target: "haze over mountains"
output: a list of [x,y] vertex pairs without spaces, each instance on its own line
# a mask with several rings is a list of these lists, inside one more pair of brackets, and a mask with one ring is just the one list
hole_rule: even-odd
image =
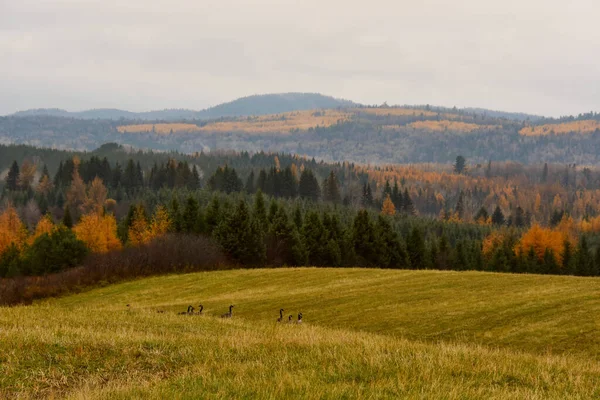
[[[273,94],[254,95],[241,98],[202,110],[182,109],[168,109],[143,112],[133,112],[125,110],[111,108],[95,109],[80,111],[68,111],[63,109],[51,108],[31,109],[17,112],[10,115],[19,117],[36,116],[48,116],[85,119],[107,119],[116,120],[121,119],[144,120],[150,121],[155,120],[173,121],[178,120],[208,119],[228,117],[252,116],[274,114],[302,110],[331,109],[342,107],[349,107],[362,106],[362,104],[317,93],[277,93]],[[494,117],[518,120],[536,120],[542,117],[526,113],[489,110],[482,108],[464,108],[468,112],[483,114]]]
[[111,119],[170,120],[193,119],[206,119],[228,117],[274,114],[299,110],[326,109],[356,106],[357,104],[349,101],[314,93],[283,93],[279,94],[254,95],[241,98],[199,111],[188,109],[170,109],[142,112],[133,112],[117,109],[97,109],[74,112],[58,109],[49,108],[43,109],[34,109],[17,112],[13,116],[46,116],[67,117],[85,119]]
[[558,119],[550,119],[518,112],[504,112],[475,108],[438,107],[429,105],[397,106],[368,106],[315,93],[286,93],[249,96],[200,111],[178,109],[137,113],[112,109],[106,109],[72,112],[56,109],[29,110],[0,118],[0,144],[23,144],[32,146],[89,151],[109,142],[145,149],[191,153],[217,150],[258,152],[262,151],[292,153],[329,161],[347,161],[370,164],[402,163],[449,163],[459,154],[477,163],[484,163],[490,160],[529,163],[553,162],[560,163],[594,164],[600,162],[600,114],[592,113]]

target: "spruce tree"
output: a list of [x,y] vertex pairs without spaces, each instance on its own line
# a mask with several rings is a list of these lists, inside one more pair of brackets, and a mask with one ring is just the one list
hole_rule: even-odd
[[492,215],[492,224],[500,226],[505,224],[505,218],[499,206],[497,205]]
[[585,235],[582,235],[578,246],[577,254],[576,259],[575,274],[581,276],[591,276],[593,267],[592,268],[593,261],[590,256],[589,249]]
[[302,211],[301,213],[300,206],[298,205],[296,205],[296,207],[294,211],[294,223],[297,229],[299,230],[302,228],[303,222]]
[[301,232],[301,236],[307,253],[309,265],[320,266],[324,265],[326,261],[327,246],[328,242],[326,233],[319,215],[314,211],[309,211],[305,217],[305,220]]
[[258,266],[263,264],[266,258],[266,249],[264,239],[264,233],[260,227],[252,218],[245,201],[240,200],[234,212],[221,220],[214,233],[215,238],[225,252],[235,260],[245,265],[252,266]]
[[417,212],[416,211],[411,198],[408,192],[408,188],[405,188],[403,199],[403,212],[408,215],[413,215]]
[[263,229],[267,229],[268,225],[267,213],[265,204],[264,197],[260,188],[256,193],[254,197],[253,216],[257,223],[261,225]]
[[170,207],[169,211],[171,222],[172,220],[171,227],[173,231],[178,233],[184,231],[184,223],[182,215],[177,197],[173,197]]
[[254,181],[255,180],[254,171],[251,171],[246,181],[245,190],[248,194],[252,194],[255,192],[255,188]]
[[302,173],[299,181],[298,188],[298,195],[302,198],[311,200],[315,202],[319,199],[320,195],[320,188],[317,180],[312,171],[306,168]]
[[414,269],[423,269],[426,264],[425,260],[426,256],[426,249],[424,240],[422,232],[416,227],[414,227],[408,237],[407,242],[407,249],[410,260],[411,266]]
[[182,215],[182,231],[186,233],[201,233],[200,229],[203,224],[201,220],[200,222],[201,217],[200,208],[198,201],[190,195],[186,201],[184,209]]
[[278,209],[270,225],[267,242],[267,257],[270,264],[277,265],[303,265],[306,261],[306,252],[296,229],[289,220],[284,208],[283,207]]
[[353,221],[353,244],[357,260],[360,266],[366,266],[373,265],[377,259],[377,251],[375,241],[375,232],[374,227],[368,212],[363,209],[358,212]]
[[570,275],[574,274],[575,270],[575,259],[573,253],[573,248],[570,241],[566,238],[563,243],[562,266],[562,270],[559,268],[548,269],[546,273],[555,274],[560,274],[561,272],[566,275]]
[[16,161],[13,161],[6,178],[6,186],[7,190],[12,191],[16,191],[18,188],[19,171],[19,167]]
[[70,229],[73,227],[73,221],[70,210],[69,206],[67,205],[64,211],[63,219],[62,220],[62,224],[66,227]]
[[459,219],[462,220],[464,219],[465,215],[464,194],[462,190],[461,190],[458,198],[455,210],[455,212]]
[[207,233],[210,235],[218,225],[221,218],[221,212],[219,198],[215,195],[213,195],[212,199],[209,205],[206,210],[206,217],[205,215]]
[[324,181],[323,186],[323,200],[329,202],[337,204],[341,203],[341,195],[338,182],[336,177],[334,171],[330,171],[328,178]]

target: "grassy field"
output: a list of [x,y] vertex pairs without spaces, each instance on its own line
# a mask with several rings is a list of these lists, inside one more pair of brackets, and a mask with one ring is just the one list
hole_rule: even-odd
[[[395,397],[461,399],[470,398],[584,399],[600,397],[600,280],[585,278],[457,272],[303,268],[297,269],[249,270],[202,273],[152,278],[97,289],[89,292],[24,307],[0,308],[0,397],[135,398],[391,398]],[[303,325],[276,324],[279,308],[284,308],[287,314],[304,313]],[[206,316],[181,316],[175,314],[202,302]],[[217,317],[234,304],[234,318],[225,321]]]

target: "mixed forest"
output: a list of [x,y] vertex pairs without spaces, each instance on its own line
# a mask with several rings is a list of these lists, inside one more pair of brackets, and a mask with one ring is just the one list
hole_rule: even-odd
[[515,113],[502,113],[484,110],[447,108],[427,106],[363,106],[316,95],[257,96],[246,98],[210,109],[205,113],[167,111],[143,114],[126,113],[117,118],[110,112],[69,113],[49,110],[34,110],[0,118],[0,144],[20,144],[69,150],[90,151],[110,141],[135,148],[187,153],[221,150],[259,152],[292,153],[331,162],[345,161],[376,165],[396,163],[451,163],[460,154],[475,163],[510,161],[529,164],[553,163],[591,165],[600,162],[600,116],[595,113],[557,119],[551,119]]
[[85,286],[134,276],[186,270],[222,268],[229,266],[298,266],[367,267],[413,269],[470,270],[593,276],[600,275],[600,169],[556,164],[523,165],[509,162],[476,163],[461,154],[448,164],[370,166],[346,162],[332,163],[284,153],[217,152],[186,154],[170,152],[135,151],[116,144],[107,144],[91,152],[70,152],[23,146],[0,146],[2,205],[0,211],[0,277],[4,278],[1,297],[5,303],[28,301]]

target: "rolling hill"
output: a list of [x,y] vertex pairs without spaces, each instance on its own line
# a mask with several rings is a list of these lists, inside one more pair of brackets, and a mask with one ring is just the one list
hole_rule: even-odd
[[275,114],[300,110],[331,109],[341,107],[348,107],[357,105],[351,101],[336,99],[332,97],[314,93],[284,93],[282,94],[271,94],[248,96],[199,111],[187,109],[169,109],[144,112],[133,112],[116,109],[97,109],[74,112],[58,109],[35,109],[18,112],[12,115],[20,117],[48,116],[84,119],[102,119],[117,120],[121,119],[136,120],[169,120],[212,119],[217,118]]
[[[129,282],[24,307],[0,308],[0,395],[6,397],[132,398],[172,398],[176,397],[247,398],[377,398],[404,397],[461,399],[466,398],[594,398],[599,396],[600,302],[597,280],[572,277],[424,271],[295,268],[291,269],[225,271],[160,277]],[[287,314],[304,313],[304,324],[277,324],[275,320],[282,306]],[[204,316],[176,315],[190,304],[204,304]],[[217,317],[234,303],[234,317],[228,321]]]

